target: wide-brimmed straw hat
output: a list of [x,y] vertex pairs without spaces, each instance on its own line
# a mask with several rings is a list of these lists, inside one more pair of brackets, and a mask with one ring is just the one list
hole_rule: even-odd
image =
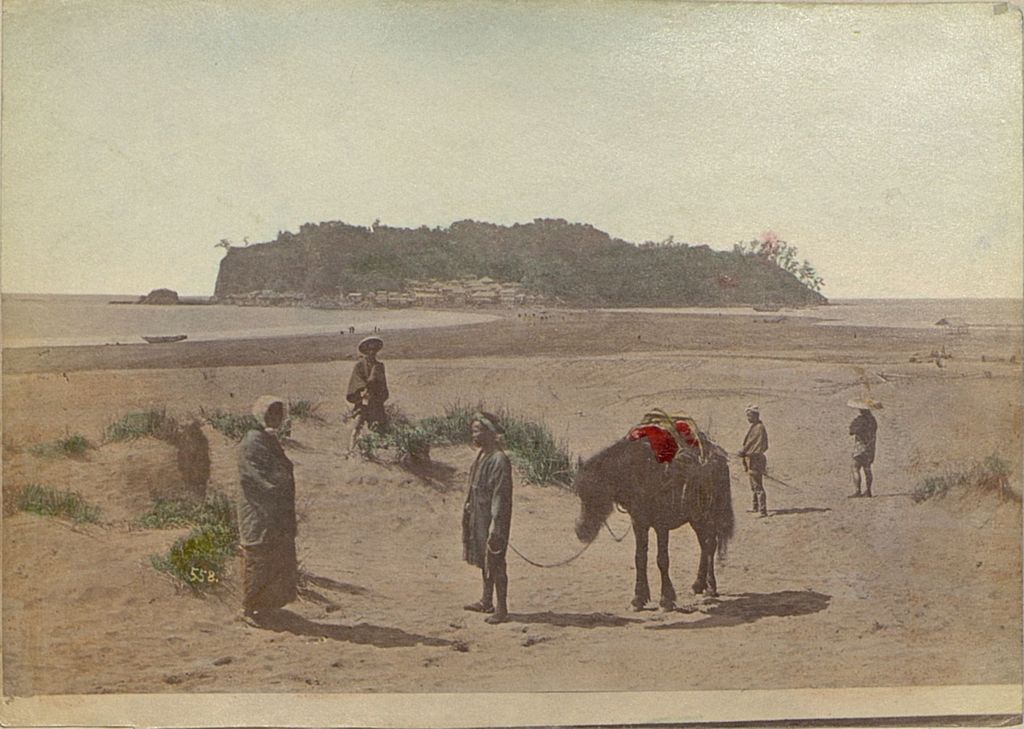
[[357,348],[360,353],[365,354],[372,350],[373,351],[379,351],[383,346],[383,341],[380,337],[372,336],[360,341]]
[[883,405],[881,401],[868,398],[863,399],[851,399],[846,402],[847,406],[855,409],[864,410],[878,410],[883,409]]

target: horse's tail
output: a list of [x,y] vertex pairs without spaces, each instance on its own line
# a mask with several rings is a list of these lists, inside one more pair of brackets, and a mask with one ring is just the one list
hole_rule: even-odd
[[717,554],[721,557],[726,557],[728,544],[734,532],[735,523],[731,493],[731,485],[728,465],[725,459],[716,459],[714,499],[712,505],[712,519],[716,536],[718,548]]

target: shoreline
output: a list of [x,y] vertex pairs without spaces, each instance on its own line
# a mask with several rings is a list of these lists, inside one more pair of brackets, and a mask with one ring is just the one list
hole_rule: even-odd
[[[626,313],[565,310],[551,313],[547,319],[505,316],[483,323],[387,330],[383,359],[457,359],[492,356],[516,357],[546,355],[609,355],[640,351],[753,356],[766,356],[776,359],[875,361],[883,351],[887,362],[906,362],[910,356],[924,356],[943,347],[956,350],[961,358],[995,362],[1021,356],[1021,331],[979,330],[966,337],[954,337],[943,331],[836,323],[824,327],[810,317],[784,317],[781,321],[747,315],[685,314],[685,326],[662,313]],[[122,370],[292,364],[353,360],[360,333],[352,334],[322,333],[186,341],[169,344],[80,345],[57,347],[3,347],[3,375],[92,370]]]

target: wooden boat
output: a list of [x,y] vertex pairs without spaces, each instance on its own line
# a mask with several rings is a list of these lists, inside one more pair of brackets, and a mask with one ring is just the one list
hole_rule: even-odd
[[181,341],[187,339],[187,335],[183,334],[178,335],[158,336],[141,336],[145,341],[152,344],[159,343],[169,343]]
[[752,307],[755,312],[776,312],[781,310],[781,305],[771,304],[764,304],[760,305],[756,305]]

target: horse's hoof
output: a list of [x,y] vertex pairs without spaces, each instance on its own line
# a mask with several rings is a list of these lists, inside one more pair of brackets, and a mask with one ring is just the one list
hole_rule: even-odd
[[706,590],[705,595],[706,597],[717,598],[718,596],[717,590],[713,589]]
[[635,598],[630,604],[631,609],[635,612],[639,612],[643,610],[646,604],[646,601],[641,601]]
[[698,595],[704,592],[706,588],[706,586],[698,583],[694,583],[691,588],[694,594]]
[[670,612],[675,610],[676,606],[674,601],[666,601],[664,600],[659,603],[661,609],[666,612]]

